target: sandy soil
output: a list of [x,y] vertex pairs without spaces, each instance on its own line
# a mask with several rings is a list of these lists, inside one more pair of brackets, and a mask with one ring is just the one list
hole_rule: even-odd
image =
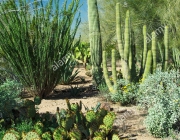
[[[91,77],[86,76],[85,73],[86,72],[84,68],[80,68],[79,70],[80,70],[79,76],[85,79],[86,82],[79,84],[78,83],[78,87],[81,87],[82,89],[80,96],[77,98],[71,97],[70,90],[69,92],[70,86],[68,85],[59,85],[55,88],[54,92],[55,93],[46,99],[43,99],[41,104],[37,107],[39,107],[39,111],[40,113],[44,113],[47,111],[54,114],[56,111],[57,107],[66,109],[67,108],[65,99],[68,98],[72,104],[80,101],[81,100],[83,104],[89,108],[93,107],[99,102],[104,106],[108,107],[117,114],[117,117],[114,123],[114,129],[116,129],[119,133],[120,138],[125,138],[131,140],[161,140],[157,138],[153,138],[146,130],[144,124],[143,126],[143,121],[145,117],[146,113],[141,110],[139,110],[136,106],[124,107],[120,106],[120,104],[114,104],[106,101],[97,91],[92,88],[92,81]],[[72,86],[77,86],[77,84],[72,84]],[[85,111],[84,107],[82,111]]]

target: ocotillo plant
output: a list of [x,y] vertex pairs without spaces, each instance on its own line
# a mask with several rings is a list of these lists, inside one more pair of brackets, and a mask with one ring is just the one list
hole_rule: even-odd
[[97,0],[88,0],[88,11],[89,29],[89,34],[90,44],[91,56],[92,68],[92,72],[93,78],[95,82],[97,85],[101,82],[102,76],[103,75],[101,66],[102,62],[102,43],[100,29],[99,12],[98,14]]
[[[29,3],[26,1],[18,0],[17,2],[13,0],[3,1],[0,5],[0,11],[1,15],[0,22],[0,46],[3,52],[3,56],[10,64],[12,66],[13,72],[20,80],[24,87],[29,87],[33,86],[35,89],[33,94],[43,98],[49,95],[53,90],[58,83],[61,78],[63,72],[65,72],[65,63],[62,67],[62,60],[66,62],[67,61],[62,59],[69,53],[72,47],[76,47],[78,44],[73,45],[73,42],[76,35],[76,32],[80,22],[80,16],[78,16],[75,25],[74,29],[72,30],[71,26],[73,23],[76,14],[79,8],[79,0],[72,0],[72,2],[67,5],[67,0],[64,1],[64,5],[59,6],[59,0],[49,0],[45,5],[42,0],[32,2],[31,6],[29,7]],[[12,12],[8,12],[10,7]]]

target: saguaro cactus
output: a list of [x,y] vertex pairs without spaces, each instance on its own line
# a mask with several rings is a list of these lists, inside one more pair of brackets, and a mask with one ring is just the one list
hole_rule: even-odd
[[103,75],[102,72],[101,64],[102,62],[102,43],[100,30],[99,13],[98,14],[97,0],[88,0],[88,11],[89,29],[89,35],[90,43],[91,55],[92,69],[92,73],[94,81],[98,84],[101,82],[102,76]]

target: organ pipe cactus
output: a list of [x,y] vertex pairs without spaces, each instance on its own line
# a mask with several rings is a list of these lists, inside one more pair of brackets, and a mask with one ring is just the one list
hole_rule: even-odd
[[152,35],[152,49],[153,63],[153,72],[157,71],[156,70],[157,61],[157,57],[156,53],[157,55],[156,41],[156,34],[153,30]]
[[102,76],[103,75],[102,72],[101,63],[102,65],[102,43],[100,30],[99,13],[98,14],[97,0],[88,0],[88,13],[89,27],[89,31],[90,47],[91,53],[92,71],[93,79],[97,85],[101,82]]
[[164,62],[164,70],[167,70],[168,65],[169,53],[169,44],[168,31],[168,26],[165,26],[164,40],[165,51]]
[[142,80],[143,82],[144,80],[148,75],[149,74],[151,73],[152,67],[152,52],[153,51],[149,50],[147,55],[147,59],[145,69]]

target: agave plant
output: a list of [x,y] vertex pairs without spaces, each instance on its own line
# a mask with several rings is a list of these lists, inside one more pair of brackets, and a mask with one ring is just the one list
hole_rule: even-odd
[[22,0],[10,0],[6,1],[3,1],[0,6],[0,46],[3,52],[3,57],[9,62],[13,69],[13,71],[20,80],[24,87],[29,87],[34,84],[35,90],[32,95],[37,95],[42,98],[46,97],[52,91],[59,81],[62,75],[65,71],[64,65],[59,66],[55,72],[53,69],[55,61],[56,63],[63,59],[66,54],[70,52],[71,48],[77,46],[79,42],[75,43],[74,42],[75,35],[80,22],[80,14],[76,19],[75,25],[74,29],[70,28],[74,21],[75,16],[79,7],[79,0],[74,0],[67,6],[67,0],[60,7],[60,0],[53,0],[45,1],[41,0],[30,3],[26,1]]

